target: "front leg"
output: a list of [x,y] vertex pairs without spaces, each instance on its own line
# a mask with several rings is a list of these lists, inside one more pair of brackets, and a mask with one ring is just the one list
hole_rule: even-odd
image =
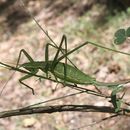
[[17,61],[16,68],[17,68],[21,58],[22,53],[25,55],[30,62],[34,62],[34,61],[30,55],[23,49],[21,49],[19,53],[18,60]]
[[31,75],[26,75],[21,78],[19,80],[20,83],[25,86],[32,90],[33,96],[35,94],[34,91],[35,90],[28,85],[23,82],[25,80],[33,76]]

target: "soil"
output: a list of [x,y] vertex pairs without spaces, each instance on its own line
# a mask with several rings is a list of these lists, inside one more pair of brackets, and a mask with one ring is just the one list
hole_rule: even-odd
[[[14,0],[11,1],[7,0],[0,1],[0,61],[8,64],[15,65],[17,61],[19,53],[21,49],[25,49],[31,57],[35,60],[39,61],[44,60],[46,43],[51,43],[48,38],[30,17],[25,9],[27,7],[35,17],[39,23],[44,29],[48,31],[49,36],[54,40],[57,45],[60,43],[62,35],[65,34],[68,39],[68,49],[70,50],[76,46],[80,44],[85,42],[85,38],[80,37],[80,32],[82,36],[82,30],[75,27],[75,32],[68,31],[74,25],[75,21],[77,21],[82,17],[86,16],[85,19],[94,21],[100,29],[94,30],[94,34],[97,30],[98,35],[91,35],[91,29],[87,35],[92,39],[99,39],[96,41],[105,42],[110,42],[112,37],[113,27],[106,27],[106,22],[104,18],[107,14],[106,4],[100,1],[101,7],[99,10],[99,4],[93,0],[89,1],[85,0],[76,0],[78,1],[71,0],[67,0],[64,3],[63,0],[56,0],[58,1],[50,0],[45,1],[39,0],[24,0],[25,8],[22,5],[19,0],[18,1]],[[101,120],[112,115],[109,113],[95,113],[91,112],[87,113],[83,112],[56,112],[58,113],[46,114],[41,114],[22,116],[11,117],[3,119],[0,119],[0,130],[26,130],[34,130],[32,129],[41,130],[79,130],[79,128],[82,130],[129,130],[130,128],[129,122],[130,118],[124,116],[113,118],[103,121]],[[43,79],[40,82],[38,78],[33,77],[25,82],[35,90],[35,95],[32,95],[31,90],[24,86],[17,81],[24,75],[16,71],[12,78],[10,78],[14,72],[3,67],[0,67],[0,91],[3,89],[2,93],[0,97],[0,110],[2,111],[14,109],[23,107],[39,102],[73,93],[77,91],[68,87],[64,87],[59,84],[56,88],[56,83]],[[69,56],[69,57],[74,63],[77,66],[84,72],[93,76],[98,80],[106,82],[112,82],[130,78],[128,75],[130,71],[129,66],[129,61],[128,57],[124,57],[119,55],[112,52],[108,52],[100,50],[95,47],[91,46],[86,46]],[[52,102],[46,103],[42,105],[50,105],[75,104],[82,105],[84,104],[104,106],[111,106],[110,102],[107,99],[84,93]],[[53,48],[50,48],[49,54],[49,58],[53,59],[54,55],[57,51]],[[125,46],[121,46],[122,51],[130,51],[130,47],[126,44],[123,45]],[[111,90],[102,87],[101,91],[106,94],[110,94]],[[129,25],[129,18],[123,22],[125,26]],[[23,63],[28,60],[23,56],[22,57],[20,63]],[[129,89],[125,96],[125,100],[129,100]],[[90,85],[86,87],[92,90],[96,89]],[[91,12],[91,14],[87,16],[87,12]],[[105,29],[101,28],[102,24]],[[102,121],[99,123],[94,123],[100,121]],[[108,44],[103,44],[106,46]]]

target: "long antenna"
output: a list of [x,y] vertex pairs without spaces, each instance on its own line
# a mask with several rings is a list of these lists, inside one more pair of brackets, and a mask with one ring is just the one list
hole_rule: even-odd
[[50,40],[50,41],[54,43],[57,48],[58,48],[58,47],[51,37],[49,36],[48,31],[44,30],[42,27],[35,18],[32,14],[31,12],[30,14],[30,12],[26,7],[23,1],[24,0],[19,0],[22,6],[25,10],[27,13],[27,15],[28,13],[33,20],[34,20],[37,25],[46,35]]
[[[49,36],[48,31],[44,30],[42,27],[35,18],[31,12],[30,14],[30,12],[26,7],[23,1],[24,0],[19,0],[22,6],[25,10],[27,13],[27,15],[28,13],[33,20],[34,20],[37,25],[45,34],[49,39],[56,47],[58,50],[58,47],[51,37]],[[67,57],[66,56],[67,60],[69,60],[70,63],[76,68],[77,68],[71,60]],[[61,51],[63,55],[64,53],[64,52],[62,48]]]

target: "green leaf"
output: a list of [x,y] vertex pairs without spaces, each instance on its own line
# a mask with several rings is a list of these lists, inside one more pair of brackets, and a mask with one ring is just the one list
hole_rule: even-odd
[[114,43],[118,45],[122,44],[126,39],[126,33],[125,29],[120,29],[116,31],[114,35]]
[[128,27],[126,31],[126,36],[129,37],[130,37],[130,27]]

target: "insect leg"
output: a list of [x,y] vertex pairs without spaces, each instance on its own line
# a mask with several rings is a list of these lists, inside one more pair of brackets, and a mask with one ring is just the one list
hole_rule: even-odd
[[19,54],[18,59],[16,66],[17,69],[22,53],[27,57],[27,58],[30,62],[34,62],[34,61],[28,53],[23,49],[21,49]]
[[28,85],[23,82],[25,80],[33,76],[31,75],[25,75],[25,76],[19,79],[19,82],[23,85],[27,87],[32,90],[33,96],[34,94],[34,89],[32,88]]
[[[50,66],[47,65],[47,64],[49,60],[48,61],[49,50],[49,46],[51,46],[55,48],[58,48],[53,45],[48,43],[46,46],[45,50],[45,54],[46,68],[46,73],[48,77],[48,71],[49,67],[50,67],[51,71],[53,72],[55,67],[58,62],[57,61],[58,56],[61,50],[63,51],[62,44],[63,46],[64,40],[65,42],[65,50],[64,48],[66,54],[67,52],[67,39],[65,35],[63,35],[62,38],[61,42],[56,53],[51,66]],[[66,65],[64,68],[65,76],[66,78]],[[53,73],[55,80],[58,81],[58,80],[54,73]],[[67,57],[65,62],[66,62],[67,65]]]
[[61,41],[60,45],[59,46],[56,54],[53,61],[52,66],[52,67],[55,66],[56,62],[57,64],[57,59],[59,54],[62,47],[62,44],[65,43],[63,42],[67,40],[65,35],[63,35]]
[[[34,62],[34,61],[30,55],[23,49],[21,50],[20,51],[18,59],[16,66],[17,69],[22,53],[27,57],[27,58],[30,62]],[[24,80],[33,76],[34,75],[26,75],[20,79],[19,80],[20,83],[32,90],[33,95],[34,93],[34,92],[33,88],[32,88],[26,84],[22,82],[24,81],[22,80]],[[38,71],[38,69],[32,70],[30,69],[29,71],[34,74],[36,74]]]
[[47,43],[45,49],[45,64],[46,62],[45,70],[44,70],[46,74],[47,78],[48,76],[48,72],[49,68],[48,63],[49,59],[48,55],[49,57],[49,46],[51,46],[55,48],[56,48],[53,44]]
[[[63,42],[65,44],[65,48],[64,51],[65,49],[65,54],[67,54],[67,39],[65,35],[63,35],[61,41],[61,42],[58,48],[57,52],[55,56],[51,67],[52,70],[52,72],[59,61],[57,63],[58,56],[62,48]],[[67,55],[65,58],[64,74],[64,79],[65,77],[64,81],[64,85],[66,80],[67,74]],[[56,77],[56,76],[55,75],[55,77]],[[56,78],[56,80],[57,80],[57,79]]]
[[88,42],[86,42],[84,43],[79,46],[68,52],[66,52],[68,53],[64,55],[59,58],[58,57],[58,61],[62,61],[61,60],[69,55],[82,47],[90,43]]
[[118,53],[130,56],[130,54],[125,52],[119,51],[111,48],[105,47],[99,44],[88,41],[86,41],[86,42],[77,47],[70,51],[65,55],[64,55],[58,59],[58,61],[62,60],[65,56],[67,56],[75,51],[88,44],[90,44],[97,47],[105,49],[109,51],[117,52]]
[[[21,50],[20,50],[18,58],[16,65],[16,69],[17,68],[22,54],[23,52],[24,54],[27,58],[27,60],[28,58],[30,62],[33,62],[33,60],[29,54],[23,49]],[[9,79],[5,84],[0,92],[0,96],[1,95],[4,89],[8,83],[11,78],[12,78],[15,73],[16,72],[14,72]]]
[[49,58],[48,59],[49,53],[49,46],[51,46],[57,49],[58,47],[58,49],[55,56],[52,64],[51,69],[54,70],[53,68],[55,68],[52,66],[56,66],[55,65],[57,62],[56,63],[58,55],[61,50],[63,51],[64,49],[61,47],[63,43],[64,39],[66,39],[66,38],[63,34],[62,40],[59,46],[60,47],[54,46],[56,45],[50,44],[51,43],[46,44],[45,51],[45,57],[46,67],[45,71],[48,76],[48,68],[49,70],[48,66],[49,68],[48,64]]
[[[66,82],[67,72],[67,57],[66,55],[65,60],[64,73],[64,79],[65,77],[64,82],[64,86]],[[64,37],[65,47],[65,56],[67,53],[67,40],[66,36],[64,36],[65,38]]]

